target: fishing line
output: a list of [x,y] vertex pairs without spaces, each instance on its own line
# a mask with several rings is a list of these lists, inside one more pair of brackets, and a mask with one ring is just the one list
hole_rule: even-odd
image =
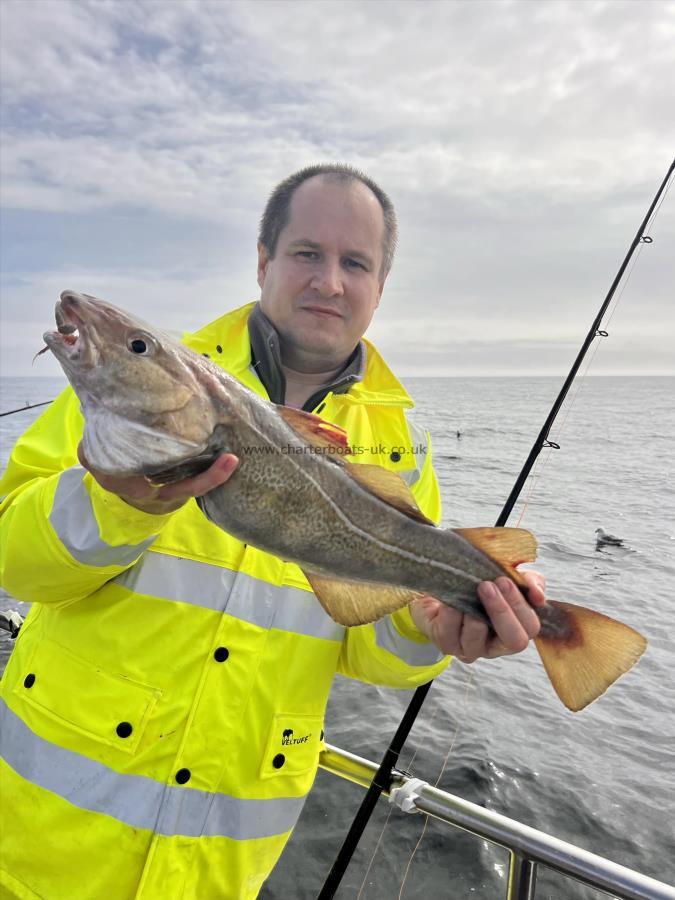
[[375,847],[361,884],[356,900],[360,900],[369,874],[376,856],[378,852],[386,829],[393,811],[393,807],[390,807],[383,825]]
[[[404,874],[398,896],[398,900],[402,900],[403,892],[413,860],[426,834],[429,821],[429,816],[425,815],[424,824],[420,835],[408,861]],[[434,788],[438,786],[443,776],[460,730],[459,721],[457,727],[453,736],[448,750],[445,756],[438,776],[434,784]],[[468,669],[462,706],[462,713],[466,710],[470,690],[474,685],[474,670],[469,667]]]
[[[601,342],[596,342],[583,371],[578,380],[578,385],[569,402],[568,407],[556,432],[556,437],[558,440],[564,430],[568,419],[576,401],[583,387],[588,373],[593,363],[595,357],[601,345]],[[643,248],[644,244],[640,243],[630,267],[621,288],[609,310],[609,314],[606,321],[603,325],[602,330],[598,332],[598,336],[605,337],[609,335],[607,330],[615,314],[633,273]]]
[[672,176],[664,191],[661,198],[656,206],[653,214],[651,219],[649,223],[651,225],[655,219],[669,191],[672,186],[674,180]]
[[[576,402],[585,384],[586,378],[600,346],[600,342],[596,342],[594,347],[581,375],[577,378],[578,384],[569,401],[562,420],[555,433],[555,441],[550,441],[549,452],[543,456],[539,455],[536,460],[529,478],[528,490],[522,505],[516,527],[520,527],[527,509],[535,491],[538,486],[555,449],[559,448],[561,438],[565,431],[568,420]],[[607,337],[609,327],[631,278],[645,244],[652,243],[653,238],[643,234],[638,241],[637,248],[625,278],[617,295],[609,310],[609,314],[603,328],[596,331],[596,337]],[[653,225],[669,191],[675,179],[670,175],[667,181],[661,197],[645,225],[645,230]]]
[[[598,336],[598,329],[631,260],[639,244],[651,242],[651,238],[644,237],[645,230],[661,200],[675,169],[675,158],[671,163],[632,242],[555,401],[543,425],[496,522],[496,528],[505,525],[541,451],[547,446],[552,446],[547,437],[594,339]],[[318,896],[318,900],[330,900],[334,897],[355,849],[382,792],[390,790],[393,771],[405,742],[428,693],[430,687],[429,683],[417,688],[388,747],[339,851],[327,878]]]
[[[454,733],[450,738],[449,747],[445,755],[442,767],[434,786],[437,787],[446,767],[448,760],[453,749],[460,730],[462,718],[468,703],[469,688],[473,685],[474,672],[471,668],[467,668],[467,676],[464,694],[456,727]],[[379,849],[394,808],[391,804],[363,879],[356,900],[360,900],[366,884],[367,879]],[[425,815],[424,828],[409,858],[405,871],[399,894],[400,900],[411,863],[425,833],[428,819]],[[430,718],[426,724],[428,729],[432,729],[438,710],[447,708],[440,697],[434,708]],[[410,771],[421,747],[421,735],[412,756],[405,764],[405,769]]]
[[[360,900],[366,881],[371,869],[390,819],[395,808],[391,804],[383,825],[374,850],[367,868],[358,894],[356,900]],[[410,760],[405,765],[406,770],[410,770],[418,753],[421,746],[421,735],[418,740],[417,745]],[[439,697],[439,702],[434,708],[430,719],[426,726],[431,729],[437,713],[441,706]]]
[[[562,436],[565,432],[568,420],[576,402],[585,384],[586,378],[601,344],[598,340],[593,348],[582,372],[577,379],[577,385],[568,402],[567,407],[560,424],[555,430],[554,439],[549,441],[548,453],[539,455],[528,479],[528,491],[523,501],[516,527],[520,527],[533,496],[540,483],[549,462],[553,457],[555,452],[561,445]],[[597,331],[596,336],[608,336],[607,330],[626,289],[643,248],[644,244],[640,243],[621,288],[612,305],[606,322],[603,329]]]

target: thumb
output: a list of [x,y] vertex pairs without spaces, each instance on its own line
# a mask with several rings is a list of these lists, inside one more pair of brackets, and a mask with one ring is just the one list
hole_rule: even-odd
[[79,462],[84,468],[89,469],[90,465],[87,459],[85,454],[83,445],[83,441],[80,441],[77,447],[77,457]]

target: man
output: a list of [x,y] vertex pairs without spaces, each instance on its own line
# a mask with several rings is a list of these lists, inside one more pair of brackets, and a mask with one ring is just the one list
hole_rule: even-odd
[[[313,781],[323,736],[323,713],[334,672],[396,687],[413,687],[438,675],[451,653],[467,661],[521,651],[539,628],[536,614],[508,578],[481,584],[477,590],[495,630],[428,597],[374,624],[345,630],[326,617],[298,568],[245,545],[208,523],[192,500],[228,480],[239,460],[225,453],[204,474],[158,489],[141,478],[114,479],[92,470],[78,446],[83,424],[76,399],[67,390],[17,444],[2,485],[2,581],[12,595],[34,603],[3,679],[0,703],[2,796],[8,815],[1,831],[0,882],[11,897],[254,898],[282,850]],[[265,397],[313,411],[347,430],[350,442],[370,451],[366,459],[398,472],[408,481],[423,512],[440,520],[438,489],[429,454],[411,452],[419,444],[405,415],[412,402],[372,345],[361,340],[382,295],[396,240],[395,213],[386,195],[370,179],[342,165],[304,169],[276,187],[263,214],[258,251],[259,304],[232,311],[185,340]],[[530,574],[530,602],[543,603],[542,578]]]

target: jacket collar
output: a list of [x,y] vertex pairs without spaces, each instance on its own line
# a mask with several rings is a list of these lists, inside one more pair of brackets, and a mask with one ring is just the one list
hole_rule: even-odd
[[[252,390],[264,396],[267,391],[263,376],[257,373],[261,363],[255,361],[252,347],[258,316],[254,317],[253,328],[249,332],[249,321],[258,303],[252,302],[226,313],[194,333],[186,333],[183,337],[184,342],[195,351],[206,355]],[[337,377],[337,382],[347,373],[359,375],[361,380],[352,380],[346,387],[346,392],[340,394],[341,401],[347,403],[412,408],[414,404],[410,396],[392,372],[373,344],[364,338],[359,344],[361,361],[356,371],[352,372],[352,361],[346,370]]]
[[[285,395],[286,384],[280,356],[280,340],[274,325],[263,312],[260,306],[257,302],[253,308],[248,319],[248,329],[250,338],[252,364],[266,389],[272,402],[283,403]],[[344,368],[333,380],[311,396],[305,404],[305,410],[313,410],[329,392],[337,394],[346,393],[352,385],[361,380],[365,373],[365,364],[366,354],[364,345],[360,341]]]

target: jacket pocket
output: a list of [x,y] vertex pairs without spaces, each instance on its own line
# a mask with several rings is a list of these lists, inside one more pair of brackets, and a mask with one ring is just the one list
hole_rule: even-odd
[[84,736],[129,754],[134,753],[154,707],[161,695],[160,690],[133,680],[123,675],[107,672],[92,662],[78,656],[52,640],[42,638],[37,645],[30,659],[25,677],[16,684],[14,692],[22,701],[42,713],[54,722]]
[[269,735],[261,766],[260,777],[264,779],[282,776],[313,776],[318,765],[319,753],[322,744],[323,734],[322,730],[323,716],[278,714],[273,717]]

